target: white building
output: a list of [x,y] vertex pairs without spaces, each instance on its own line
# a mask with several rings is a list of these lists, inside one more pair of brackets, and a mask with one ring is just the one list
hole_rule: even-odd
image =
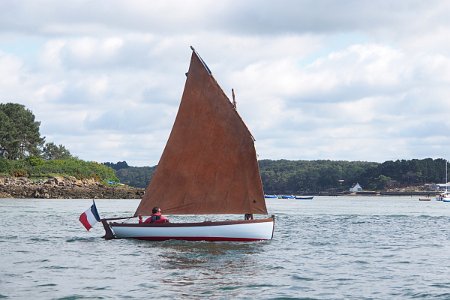
[[360,183],[356,183],[356,184],[348,190],[351,192],[359,192],[363,190],[361,186],[358,184]]

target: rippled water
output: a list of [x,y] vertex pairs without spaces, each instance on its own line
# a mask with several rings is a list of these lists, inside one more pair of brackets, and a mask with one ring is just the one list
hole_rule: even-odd
[[[450,299],[450,204],[436,201],[422,202],[413,197],[315,197],[313,201],[268,199],[269,213],[277,216],[274,239],[267,242],[240,243],[171,241],[157,242],[126,240],[102,240],[103,229],[100,223],[87,233],[78,221],[78,215],[90,206],[91,200],[68,200],[4,199],[0,201],[0,298],[25,299],[108,299],[165,297],[179,299],[226,299],[230,298],[259,299]],[[139,203],[135,200],[97,200],[97,206],[101,215],[107,217],[132,214]]]

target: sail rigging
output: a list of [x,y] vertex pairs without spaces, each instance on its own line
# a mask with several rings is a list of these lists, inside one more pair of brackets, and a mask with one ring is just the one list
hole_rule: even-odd
[[231,102],[222,90],[212,75],[209,69],[192,47],[193,52],[179,109],[170,135],[153,177],[134,215],[149,215],[153,206],[160,206],[166,214],[267,214],[253,137]]

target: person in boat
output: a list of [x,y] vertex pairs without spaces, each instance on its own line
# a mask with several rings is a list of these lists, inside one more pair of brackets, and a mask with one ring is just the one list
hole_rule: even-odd
[[247,220],[253,220],[253,214],[245,214],[244,219]]
[[143,222],[142,217],[143,216],[139,215],[139,224],[146,223],[153,223],[157,224],[162,223],[168,223],[169,221],[169,219],[161,214],[161,209],[158,207],[154,207],[152,210],[152,215],[144,221]]

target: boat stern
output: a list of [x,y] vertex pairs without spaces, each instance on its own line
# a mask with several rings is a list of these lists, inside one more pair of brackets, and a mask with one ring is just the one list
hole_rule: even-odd
[[109,224],[107,219],[101,219],[102,224],[105,230],[105,235],[102,237],[106,240],[116,239],[115,238],[115,236]]

